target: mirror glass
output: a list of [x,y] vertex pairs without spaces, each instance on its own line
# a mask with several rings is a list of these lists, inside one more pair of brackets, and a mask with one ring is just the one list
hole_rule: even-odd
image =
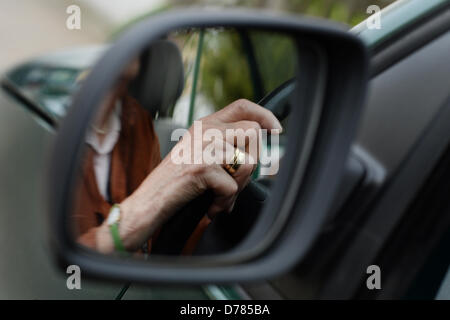
[[[255,227],[268,200],[277,190],[273,187],[289,151],[286,147],[291,127],[308,123],[308,119],[289,119],[292,109],[292,97],[307,94],[297,88],[299,75],[306,69],[307,61],[300,58],[308,54],[295,37],[289,34],[257,29],[211,28],[189,28],[172,32],[152,43],[137,56],[131,59],[111,88],[100,101],[86,135],[71,204],[70,220],[74,241],[82,247],[105,254],[119,254],[138,259],[150,259],[154,256],[182,256],[191,257],[226,253],[236,248]],[[77,85],[81,87],[91,71],[87,69],[77,77]]]

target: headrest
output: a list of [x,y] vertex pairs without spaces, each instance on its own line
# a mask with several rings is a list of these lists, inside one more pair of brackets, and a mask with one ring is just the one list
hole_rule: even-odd
[[149,111],[153,116],[158,112],[159,116],[163,117],[167,116],[182,92],[184,84],[184,75],[183,64],[181,54],[176,44],[166,40],[159,40],[153,44],[145,51],[140,55],[140,69],[137,76],[130,85],[130,93],[141,103],[142,107]]

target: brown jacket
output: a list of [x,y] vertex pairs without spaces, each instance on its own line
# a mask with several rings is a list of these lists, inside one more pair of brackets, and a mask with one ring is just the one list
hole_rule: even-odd
[[[83,166],[83,176],[75,204],[73,216],[75,220],[77,238],[79,243],[91,248],[96,248],[96,230],[107,217],[113,203],[119,203],[133,193],[147,176],[161,161],[158,139],[154,129],[151,115],[139,105],[137,101],[128,95],[122,102],[121,130],[118,141],[112,151],[110,172],[109,191],[111,203],[105,200],[98,190],[93,165],[93,150],[88,145]],[[188,241],[183,251],[186,255],[191,253],[204,230],[210,221],[205,216]]]

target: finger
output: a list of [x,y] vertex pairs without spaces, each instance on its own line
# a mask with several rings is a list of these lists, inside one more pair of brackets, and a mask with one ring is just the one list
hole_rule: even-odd
[[272,112],[252,102],[245,99],[239,99],[226,107],[222,109],[210,116],[215,118],[224,122],[236,122],[244,120],[254,121],[258,123],[261,127],[261,128],[269,130],[274,133],[281,132],[282,131],[282,127],[278,119],[274,116]]
[[232,175],[233,179],[234,178],[238,185],[238,192],[245,188],[250,181],[251,180],[251,176],[253,172],[255,165],[249,164],[242,164]]
[[222,141],[217,144],[217,147],[224,147],[223,152],[225,156],[225,163],[221,166],[223,166],[224,171],[231,175],[238,184],[238,192],[242,190],[246,185],[249,181],[256,165],[257,165],[257,158],[251,157],[253,156],[241,150],[239,151],[244,153],[244,161],[241,163],[236,171],[232,173],[229,173],[226,168],[226,164],[233,164],[235,159],[234,159],[236,147],[225,141]]
[[255,161],[257,161],[259,157],[260,139],[260,126],[258,122],[245,120],[227,124],[226,125],[234,129],[232,130],[227,130],[225,136],[227,142],[232,144],[236,147],[246,152]]
[[230,174],[226,169],[226,164],[231,164],[234,163],[234,152],[236,148],[227,142],[223,142],[224,147],[225,145],[225,150],[233,150],[232,154],[226,151],[227,153],[225,157],[227,162],[223,166],[225,171],[231,175],[238,184],[238,193],[247,185],[251,178],[253,172],[257,163],[255,158],[241,150],[244,154],[244,161],[241,163],[236,171]]
[[208,211],[208,215],[212,217],[221,212],[228,211],[231,206],[233,202],[233,198],[238,191],[238,185],[236,181],[224,170],[219,166],[213,166],[210,171],[209,169],[204,177],[207,187],[212,190],[214,194],[214,198],[212,203]]
[[[225,135],[227,142],[233,143],[236,146],[240,147],[241,149],[251,141],[256,139],[258,139],[261,128],[258,122],[254,121],[243,120],[236,122],[228,123],[224,124]],[[238,144],[244,140],[245,144]]]
[[[204,133],[202,145],[208,144],[213,140],[223,140],[238,148],[251,154],[254,158],[258,158],[258,150],[261,138],[260,133],[261,128],[258,122],[245,120],[231,123],[225,123],[218,121],[208,121],[203,124]],[[250,149],[253,152],[249,152]]]
[[224,166],[225,164],[229,164],[233,163],[235,149],[234,145],[223,140],[219,138],[217,139],[213,139],[213,141],[208,141],[203,150],[201,156],[204,164],[209,165],[220,165]]

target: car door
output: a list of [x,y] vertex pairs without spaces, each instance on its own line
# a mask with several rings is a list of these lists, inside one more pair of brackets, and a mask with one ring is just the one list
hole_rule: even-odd
[[[424,207],[423,203],[430,203],[430,198],[425,198],[425,192],[430,186],[426,184],[440,164],[448,143],[448,134],[445,139],[438,139],[439,134],[432,129],[438,126],[448,105],[449,91],[448,83],[449,67],[448,49],[450,45],[448,1],[423,4],[419,0],[400,4],[384,15],[384,28],[374,35],[374,31],[367,30],[363,24],[355,29],[367,42],[372,51],[372,77],[368,101],[348,165],[349,176],[355,175],[356,186],[345,199],[335,199],[335,216],[324,230],[322,239],[311,252],[309,259],[294,271],[269,282],[244,287],[253,298],[392,298],[415,297],[408,290],[419,279],[422,286],[437,273],[428,270],[425,277],[418,271],[433,259],[432,251],[441,241],[445,241],[445,210],[441,210],[431,223],[430,216],[420,224],[420,218],[413,214],[418,202],[422,203],[422,213],[431,211],[432,206]],[[366,287],[367,269],[371,264],[381,267],[382,290],[370,290]],[[428,298],[434,297],[445,273],[440,271],[440,278],[434,280],[433,290],[427,290]],[[343,179],[343,188],[349,185],[349,180]],[[417,234],[422,234],[420,241],[413,236]],[[440,188],[436,181],[432,188]],[[411,220],[415,216],[415,225]],[[402,233],[396,233],[403,227]],[[440,292],[449,292],[444,288]]]

